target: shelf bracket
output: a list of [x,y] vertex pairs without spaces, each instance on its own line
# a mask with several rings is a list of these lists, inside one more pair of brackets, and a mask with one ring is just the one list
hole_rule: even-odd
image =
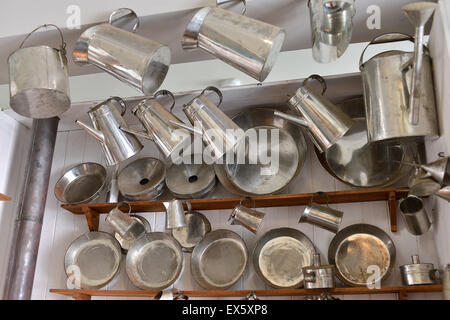
[[406,291],[399,291],[397,295],[398,296],[398,300],[408,300],[408,292]]
[[83,293],[75,293],[72,295],[73,299],[78,300],[91,300],[91,296]]
[[83,212],[86,218],[88,225],[90,231],[98,231],[99,227],[99,216],[100,216],[98,212],[94,210],[89,207],[85,207],[84,209],[83,207]]
[[390,223],[391,231],[393,232],[397,232],[398,228],[397,226],[396,197],[396,193],[395,191],[391,191],[390,193],[389,191],[388,203],[389,215],[390,219]]

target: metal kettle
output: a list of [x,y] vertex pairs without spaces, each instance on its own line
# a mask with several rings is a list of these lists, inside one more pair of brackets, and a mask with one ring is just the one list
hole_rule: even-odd
[[[124,101],[118,97],[112,97],[89,109],[88,114],[94,127],[92,127],[78,120],[74,122],[85,130],[95,138],[100,141],[105,154],[108,166],[115,165],[137,154],[143,147],[143,146],[134,135],[123,131],[119,128],[129,128],[123,117],[126,111],[126,106]],[[117,105],[121,107],[121,112],[118,111]]]

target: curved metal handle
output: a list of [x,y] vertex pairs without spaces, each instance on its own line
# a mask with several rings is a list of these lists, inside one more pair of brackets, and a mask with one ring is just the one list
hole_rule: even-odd
[[[118,23],[122,20],[126,20],[125,21],[132,18],[136,20],[136,21],[131,31],[132,32],[134,33],[140,25],[140,21],[137,15],[132,9],[126,8],[119,8],[112,12],[109,17],[108,22],[110,24],[114,26],[114,24],[120,24]],[[119,13],[124,11],[128,11],[127,15],[122,15],[117,18],[114,19],[114,16],[118,15]],[[120,29],[120,26],[116,26],[119,27]]]
[[60,50],[64,55],[65,53],[66,44],[63,37],[63,35],[62,30],[57,26],[53,24],[43,24],[33,30],[24,38],[19,47],[19,49],[22,48],[23,45],[28,38],[35,32],[41,28],[53,27],[57,29],[59,33],[61,38],[61,43]]
[[127,204],[129,209],[128,211],[128,215],[130,215],[132,209],[130,204],[128,203],[130,202],[125,201],[119,202],[115,208],[119,210],[121,209],[119,209],[122,204]]
[[214,92],[218,95],[219,99],[219,103],[215,106],[219,107],[223,100],[223,95],[221,91],[217,88],[213,86],[207,86],[201,93],[201,95],[205,95],[203,94],[207,91],[212,91]]
[[327,88],[326,82],[324,78],[319,75],[315,74],[311,75],[303,81],[302,85],[305,86],[307,85],[308,81],[312,80],[316,80],[321,84],[322,88],[322,95],[326,92]]
[[224,4],[235,2],[242,2],[244,6],[242,11],[241,14],[244,15],[246,14],[247,5],[246,4],[246,0],[216,0],[216,6],[219,7]]
[[373,44],[379,44],[404,41],[410,40],[408,41],[414,42],[414,38],[410,35],[402,33],[384,33],[372,39],[362,52],[359,63],[360,71],[362,67],[364,55],[369,46]]
[[304,275],[304,281],[309,282],[315,282],[316,280],[316,276],[314,272],[305,272]]
[[159,96],[166,95],[171,97],[173,101],[171,106],[169,110],[170,110],[171,113],[174,107],[176,101],[174,96],[173,93],[167,90],[160,90],[154,94],[154,99],[155,99]]
[[121,116],[125,116],[124,115],[126,111],[126,104],[122,98],[116,96],[112,96],[111,98],[110,96],[110,100],[114,100],[118,102],[119,102],[120,105],[122,109],[121,112]]
[[191,203],[187,200],[182,201],[185,203],[187,207],[187,211],[188,213],[192,211],[192,207]]
[[439,269],[433,269],[429,271],[430,279],[434,281],[434,282],[438,282],[442,280],[441,273],[445,272],[444,271]]

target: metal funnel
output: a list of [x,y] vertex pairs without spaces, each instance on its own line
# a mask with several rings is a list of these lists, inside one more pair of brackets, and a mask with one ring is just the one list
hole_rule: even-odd
[[450,158],[446,157],[437,160],[428,164],[421,165],[421,168],[427,172],[427,175],[434,179],[434,180],[442,185],[449,185],[450,183],[450,164],[449,159]]
[[402,9],[405,13],[412,24],[416,27],[420,26],[424,26],[427,22],[433,15],[437,5],[436,3],[428,2],[417,2],[413,3],[410,3],[402,7]]
[[450,186],[446,186],[435,192],[435,195],[439,196],[441,198],[446,200],[450,202]]

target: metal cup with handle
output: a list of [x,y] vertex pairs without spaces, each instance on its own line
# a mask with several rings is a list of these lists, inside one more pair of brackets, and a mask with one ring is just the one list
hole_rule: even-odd
[[416,235],[421,235],[428,231],[431,225],[431,222],[427,213],[424,207],[423,201],[420,197],[410,194],[405,198],[400,201],[398,206],[401,214],[403,218],[407,229],[411,234]]
[[186,219],[183,204],[183,202],[187,202],[186,203],[190,212],[190,204],[189,202],[176,199],[171,200],[163,202],[163,204],[166,209],[166,229],[173,229],[178,228],[187,227]]
[[262,223],[265,214],[261,212],[247,207],[242,205],[242,199],[239,204],[232,211],[230,215],[229,220],[232,225],[240,225],[244,227],[252,233],[256,234]]
[[128,241],[133,241],[137,239],[146,232],[144,224],[136,219],[130,217],[131,210],[131,206],[129,203],[125,202],[128,205],[129,209],[128,215],[119,209],[123,203],[118,203],[116,207],[111,210],[108,214],[106,218],[106,222],[112,226],[115,231],[119,234],[122,239],[126,239]]
[[[312,195],[311,201],[305,209],[302,214],[299,220],[299,223],[307,222],[334,233],[338,232],[343,216],[343,212],[339,210],[333,209],[328,206],[324,206],[313,202],[314,194]],[[322,194],[322,192],[318,192],[318,194]]]

